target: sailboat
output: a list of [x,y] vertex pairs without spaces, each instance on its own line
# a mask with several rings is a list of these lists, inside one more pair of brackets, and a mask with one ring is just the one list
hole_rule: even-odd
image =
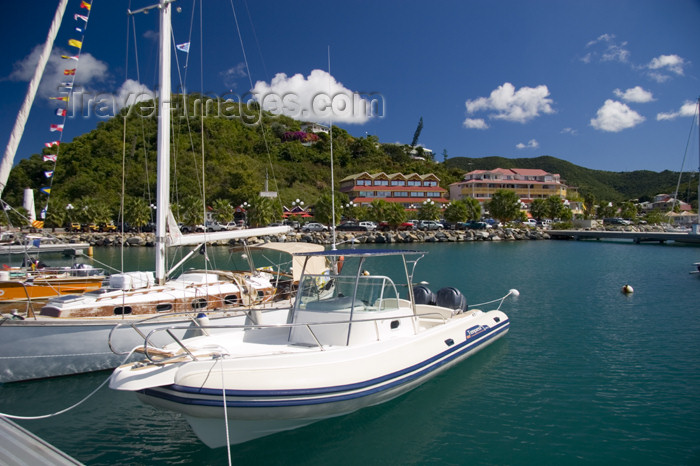
[[[25,318],[17,315],[4,316],[0,324],[0,383],[73,374],[114,368],[124,360],[120,349],[133,347],[149,332],[164,326],[190,325],[196,327],[210,319],[232,324],[258,319],[264,313],[269,321],[274,314],[283,323],[290,305],[289,299],[278,299],[277,289],[281,288],[279,274],[253,270],[238,272],[218,270],[193,270],[171,279],[166,270],[166,247],[196,245],[186,258],[196,253],[205,243],[229,239],[270,238],[289,233],[290,227],[282,226],[186,235],[180,233],[169,208],[170,103],[167,97],[171,95],[170,74],[170,2],[130,12],[134,14],[152,8],[161,8],[159,109],[158,113],[157,200],[155,239],[155,271],[114,274],[109,277],[109,285],[85,294],[62,296],[49,300],[39,313],[29,312]],[[182,261],[170,269],[176,270]],[[144,324],[138,321],[148,317]]]

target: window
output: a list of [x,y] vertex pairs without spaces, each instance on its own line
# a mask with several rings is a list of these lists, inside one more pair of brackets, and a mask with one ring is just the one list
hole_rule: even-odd
[[408,192],[406,191],[395,191],[392,196],[395,197],[408,197]]
[[171,311],[173,307],[172,304],[168,303],[166,304],[160,304],[156,305],[156,312],[158,312],[158,313]]
[[237,295],[227,295],[224,299],[224,304],[234,306],[238,304],[239,299]]
[[207,307],[207,303],[206,299],[202,298],[198,298],[198,299],[193,300],[191,304],[192,309],[202,309]]
[[410,193],[410,197],[425,197],[424,194],[424,192],[415,191]]
[[388,180],[375,180],[374,183],[375,186],[388,186]]
[[122,306],[118,307],[114,307],[114,315],[127,315],[132,313],[132,308],[129,306],[120,307]]
[[405,186],[406,184],[407,183],[403,180],[392,180],[391,182],[391,186]]

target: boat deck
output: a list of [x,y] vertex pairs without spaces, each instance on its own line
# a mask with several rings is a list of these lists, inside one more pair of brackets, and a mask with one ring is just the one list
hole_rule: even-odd
[[5,417],[0,416],[0,437],[4,440],[0,444],[0,463],[8,465],[79,465],[83,464]]

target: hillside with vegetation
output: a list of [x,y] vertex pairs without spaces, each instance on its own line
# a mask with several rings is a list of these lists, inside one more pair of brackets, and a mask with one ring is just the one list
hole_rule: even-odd
[[[476,158],[458,157],[447,159],[446,164],[451,168],[457,168],[464,172],[474,170],[485,170],[497,168],[518,168],[541,169],[551,173],[560,174],[566,185],[578,188],[581,197],[594,199],[598,201],[610,201],[617,202],[630,200],[649,201],[657,194],[664,193],[674,194],[678,181],[679,173],[671,171],[656,172],[643,170],[627,172],[616,172],[588,169],[551,156],[542,156],[534,158],[521,158],[513,159],[501,157],[490,157]],[[679,191],[679,199],[697,206],[697,177],[692,173],[684,173]]]
[[[256,198],[269,175],[269,189],[279,193],[281,205],[291,206],[293,200],[302,199],[308,207],[330,192],[330,138],[326,133],[306,134],[301,131],[300,122],[286,117],[263,113],[262,124],[245,124],[246,115],[221,109],[215,103],[208,108],[208,115],[202,119],[194,109],[196,95],[190,95],[180,109],[188,108],[187,116],[175,113],[172,120],[171,201],[177,208],[176,213],[183,221],[194,222],[201,211],[201,198],[206,199],[207,206],[237,206]],[[78,221],[118,221],[123,189],[125,211],[137,209],[141,217],[150,218],[150,205],[155,203],[157,119],[151,116],[153,101],[124,110],[114,118],[99,123],[95,129],[61,145],[57,164],[52,178],[47,224],[60,226],[67,221],[66,214],[91,216]],[[538,168],[559,174],[584,196],[593,196],[596,200],[617,201],[634,198],[645,199],[660,192],[674,192],[678,174],[666,171],[661,173],[645,172],[617,173],[587,169],[553,157],[546,156],[530,159],[510,159],[498,157],[473,158],[455,157],[441,163],[413,158],[411,146],[381,143],[376,136],[354,137],[343,129],[334,126],[332,139],[336,183],[347,175],[364,171],[370,172],[436,174],[445,188],[451,183],[460,180],[465,171],[476,169],[511,168]],[[47,185],[45,171],[53,168],[41,158],[51,149],[44,150],[20,161],[13,169],[2,199],[12,206],[21,206],[24,187],[35,189],[37,211],[46,203],[46,197],[38,191]],[[74,211],[66,211],[67,204],[74,206]]]

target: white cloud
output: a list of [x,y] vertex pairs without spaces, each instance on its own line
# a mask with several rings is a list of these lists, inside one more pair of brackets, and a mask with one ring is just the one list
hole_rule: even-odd
[[245,63],[241,62],[235,66],[221,72],[220,71],[220,75],[224,83],[228,87],[236,87],[236,82],[239,78],[243,78],[247,76],[246,68]]
[[347,89],[325,71],[316,69],[311,71],[307,78],[300,74],[296,74],[290,77],[283,73],[278,73],[269,84],[262,81],[258,81],[252,91],[257,101],[262,103],[262,108],[276,114],[283,114],[299,120],[318,122],[327,122],[332,118],[333,122],[352,123],[360,124],[366,122],[373,116],[378,116],[376,105],[380,105],[383,113],[383,101],[379,95],[372,96],[372,101],[360,94]]
[[675,55],[661,55],[652,59],[648,64],[642,67],[647,69],[649,77],[659,83],[665,82],[672,78],[672,75],[680,76],[684,76],[684,67],[691,63],[679,56],[674,54]]
[[651,61],[646,67],[652,70],[665,70],[680,76],[684,75],[684,71],[683,69],[688,63],[682,57],[675,55],[662,55],[651,60]]
[[143,37],[150,40],[154,41],[158,41],[159,37],[159,32],[154,30],[147,30],[143,33]]
[[615,89],[614,92],[615,95],[627,102],[641,103],[645,103],[650,102],[654,100],[653,95],[651,92],[645,90],[639,86],[635,86],[637,87],[626,89],[628,90],[622,91],[619,89]]
[[464,122],[463,121],[463,125],[465,128],[474,129],[479,129],[484,130],[489,128],[488,124],[482,119],[476,119],[466,118]]
[[690,101],[685,101],[679,110],[675,112],[663,113],[658,113],[656,117],[657,121],[668,120],[673,120],[679,117],[695,117],[697,105],[696,102]]
[[568,134],[575,135],[579,132],[577,130],[569,127],[562,129],[561,132],[563,134]]
[[548,98],[550,94],[546,85],[541,85],[534,88],[528,87],[523,87],[516,91],[511,83],[507,82],[491,92],[489,98],[481,97],[474,100],[467,100],[465,104],[468,113],[471,114],[480,111],[486,111],[491,112],[488,118],[501,119],[521,123],[525,123],[543,113],[555,113],[551,106],[553,100]]
[[531,139],[527,144],[521,143],[516,144],[516,148],[520,149],[531,148],[535,148],[539,147],[539,143],[534,139]]
[[[59,92],[59,86],[61,82],[71,81],[72,77],[64,75],[64,70],[76,68],[75,83],[85,88],[89,88],[94,82],[104,82],[108,77],[108,68],[106,63],[99,60],[90,54],[85,52],[81,54],[79,61],[61,58],[61,55],[72,56],[75,52],[56,48],[49,57],[38,92],[41,97],[59,96],[65,93]],[[28,56],[14,64],[14,70],[9,76],[9,80],[20,81],[30,81],[37,66],[43,45],[37,45]]]
[[127,79],[122,85],[117,92],[117,104],[118,108],[122,108],[125,106],[130,106],[136,103],[145,101],[154,100],[155,96],[155,92],[151,90],[145,85],[131,79]]
[[615,34],[603,34],[594,40],[590,41],[586,44],[586,48],[593,48],[594,50],[586,54],[581,60],[585,63],[589,63],[596,59],[603,61],[615,61],[623,63],[629,63],[630,52],[626,48],[628,42],[615,42]]
[[596,118],[590,119],[590,124],[596,129],[609,132],[618,132],[635,126],[645,121],[645,118],[636,112],[629,108],[626,104],[608,99],[600,109],[598,109]]

